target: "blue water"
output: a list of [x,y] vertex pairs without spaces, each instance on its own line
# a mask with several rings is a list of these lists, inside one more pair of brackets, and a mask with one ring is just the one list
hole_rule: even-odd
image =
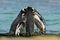
[[28,6],[34,7],[37,11],[38,10],[39,13],[44,17],[46,24],[46,33],[59,34],[60,32],[60,0],[0,0],[0,33],[4,33],[9,32],[11,24],[16,17],[19,13],[20,10]]

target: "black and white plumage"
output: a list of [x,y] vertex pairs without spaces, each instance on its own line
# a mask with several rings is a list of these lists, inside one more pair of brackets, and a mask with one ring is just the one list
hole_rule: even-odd
[[41,15],[40,17],[38,13],[38,16],[36,13],[34,16],[34,21],[37,26],[40,30],[40,32],[41,30],[43,34],[45,31],[45,25],[43,21],[42,19],[41,21]]
[[43,33],[45,32],[45,27],[44,20],[40,14],[33,8],[32,7],[28,7],[20,11],[19,15],[17,17],[13,22],[11,26],[10,33],[9,31],[10,35],[18,35],[18,37],[21,32],[21,29],[24,28],[25,28],[26,34],[24,34],[29,36],[30,35],[34,35],[34,22],[37,26],[37,29],[38,27],[42,34]]

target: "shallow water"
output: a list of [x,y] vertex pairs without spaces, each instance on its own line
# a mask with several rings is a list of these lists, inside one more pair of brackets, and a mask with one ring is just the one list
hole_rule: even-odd
[[59,34],[60,32],[60,0],[0,0],[0,33],[4,33],[9,32],[9,31],[11,24],[16,17],[19,13],[20,10],[28,6],[32,6],[33,7],[37,10],[38,10],[39,13],[44,17],[46,24],[46,33]]

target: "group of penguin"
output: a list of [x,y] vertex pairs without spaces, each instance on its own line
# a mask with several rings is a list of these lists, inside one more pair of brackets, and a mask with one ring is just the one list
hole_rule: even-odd
[[[26,8],[22,9],[14,21],[12,22],[11,27],[9,33],[9,35],[22,36],[20,35],[25,36],[30,36],[35,35],[44,34],[46,30],[45,23],[44,19],[41,15],[36,9],[29,6]],[[36,29],[35,27],[36,24]],[[35,29],[34,30],[34,28],[35,28]],[[35,31],[36,30],[38,31]]]

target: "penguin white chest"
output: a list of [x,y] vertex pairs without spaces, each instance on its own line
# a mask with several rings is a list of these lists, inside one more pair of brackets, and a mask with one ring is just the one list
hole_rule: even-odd
[[19,27],[19,23],[16,28],[15,35],[18,35],[18,37],[20,33],[20,29],[23,27],[22,23]]
[[34,15],[35,20],[36,18],[41,24],[44,31],[45,27],[45,26],[38,16],[39,15]]

